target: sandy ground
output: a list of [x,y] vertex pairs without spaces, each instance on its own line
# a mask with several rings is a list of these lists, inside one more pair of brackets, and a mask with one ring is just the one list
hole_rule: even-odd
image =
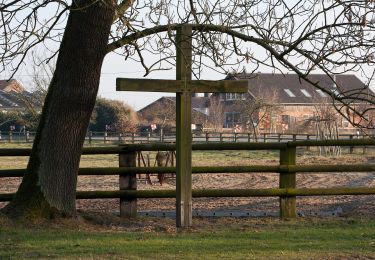
[[[297,211],[303,215],[322,215],[336,212],[340,215],[354,216],[365,215],[369,216],[375,214],[375,196],[327,196],[325,197],[298,197],[297,202]],[[269,173],[233,174],[203,174],[193,175],[193,189],[214,189],[223,188],[227,189],[266,188],[278,188],[278,174]],[[278,212],[278,198],[201,198],[193,200],[193,209],[200,211],[239,211],[254,214],[266,215]],[[297,174],[297,187],[301,188],[350,187],[375,187],[375,173],[329,173],[327,174]],[[80,176],[78,183],[78,190],[118,190],[118,176]],[[77,209],[102,212],[119,212],[119,199],[104,200],[77,200]],[[300,158],[298,163],[302,164],[323,163],[351,164],[356,163],[374,163],[375,157],[365,156],[355,160],[347,156],[336,158],[314,157]],[[173,211],[175,203],[174,199],[138,199],[138,211]],[[147,184],[145,180],[138,180],[138,189],[146,190],[153,189],[174,189],[175,182],[173,178],[167,179],[163,185],[158,184],[157,176],[151,176],[153,185]],[[0,193],[15,192],[20,182],[20,178],[0,178]],[[272,160],[257,161],[258,164],[276,164],[279,162]],[[0,203],[1,208],[6,203]]]

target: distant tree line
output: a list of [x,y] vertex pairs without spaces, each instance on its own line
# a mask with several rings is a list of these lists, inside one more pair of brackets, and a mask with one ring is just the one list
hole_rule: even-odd
[[[97,99],[95,107],[92,114],[88,131],[105,131],[128,132],[132,132],[136,130],[138,125],[138,120],[136,112],[131,107],[120,101],[106,99],[99,97]],[[36,109],[31,109],[25,108],[24,110],[0,111],[0,131],[5,131],[7,132],[11,130],[15,132],[36,131],[40,118],[41,113]]]

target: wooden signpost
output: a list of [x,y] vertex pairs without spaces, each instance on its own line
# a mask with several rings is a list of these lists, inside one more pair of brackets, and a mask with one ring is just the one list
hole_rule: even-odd
[[136,91],[159,92],[171,92],[176,93],[176,223],[177,227],[188,227],[192,225],[192,174],[191,166],[192,162],[191,149],[192,144],[191,127],[191,99],[192,93],[223,93],[227,92],[234,93],[244,93],[248,91],[248,80],[231,81],[229,80],[218,81],[200,80],[192,81],[191,71],[192,59],[192,27],[189,25],[185,25],[177,29],[176,42],[177,61],[176,62],[176,80],[144,79],[117,78],[116,83],[117,91]]

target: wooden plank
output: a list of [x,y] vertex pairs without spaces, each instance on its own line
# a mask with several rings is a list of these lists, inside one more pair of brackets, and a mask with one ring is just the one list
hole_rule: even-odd
[[[120,217],[128,217],[135,218],[137,215],[137,198],[121,197],[120,200]],[[136,190],[137,186],[136,173],[127,173],[125,174],[120,174],[119,179],[119,186],[120,190]],[[119,154],[119,167],[136,167],[136,152],[129,152],[125,153]]]
[[[292,218],[296,218],[296,196],[280,196],[280,218],[285,219]],[[280,168],[283,166],[287,166],[286,169],[290,165],[292,166],[296,164],[296,147],[287,147],[286,149],[280,150]],[[289,170],[285,172],[280,171],[280,179],[279,188],[294,189],[296,188],[296,173]]]
[[248,83],[250,83],[246,80],[219,80],[221,81],[213,80],[195,80],[197,81],[192,81],[191,84],[190,90],[191,92],[202,93],[247,93],[248,91]]
[[183,91],[182,81],[174,80],[152,79],[142,79],[122,78],[116,78],[116,91],[135,91],[158,92],[172,92],[174,93]]
[[184,92],[176,94],[176,227],[188,227],[192,225],[192,171],[191,167],[192,161],[191,155],[192,147],[191,124],[191,92],[189,92],[189,83],[191,79],[192,47],[192,39],[191,41],[192,30],[192,26],[182,26],[177,30],[176,45],[177,58],[176,67],[176,79],[186,82]]
[[248,90],[248,80],[238,80],[234,81],[230,80],[223,80],[219,81],[215,80],[190,80],[186,81],[180,80],[147,79],[120,78],[116,78],[116,91],[135,91],[158,92],[171,92],[173,93],[187,91],[191,92],[206,93],[246,93]]

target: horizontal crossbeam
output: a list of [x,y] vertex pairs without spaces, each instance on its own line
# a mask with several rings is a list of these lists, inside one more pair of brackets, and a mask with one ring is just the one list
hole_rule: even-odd
[[158,92],[170,92],[174,93],[179,92],[206,93],[246,93],[248,90],[248,80],[223,80],[219,81],[215,80],[197,80],[191,81],[175,80],[153,79],[144,79],[122,78],[116,78],[116,91],[135,91]]

